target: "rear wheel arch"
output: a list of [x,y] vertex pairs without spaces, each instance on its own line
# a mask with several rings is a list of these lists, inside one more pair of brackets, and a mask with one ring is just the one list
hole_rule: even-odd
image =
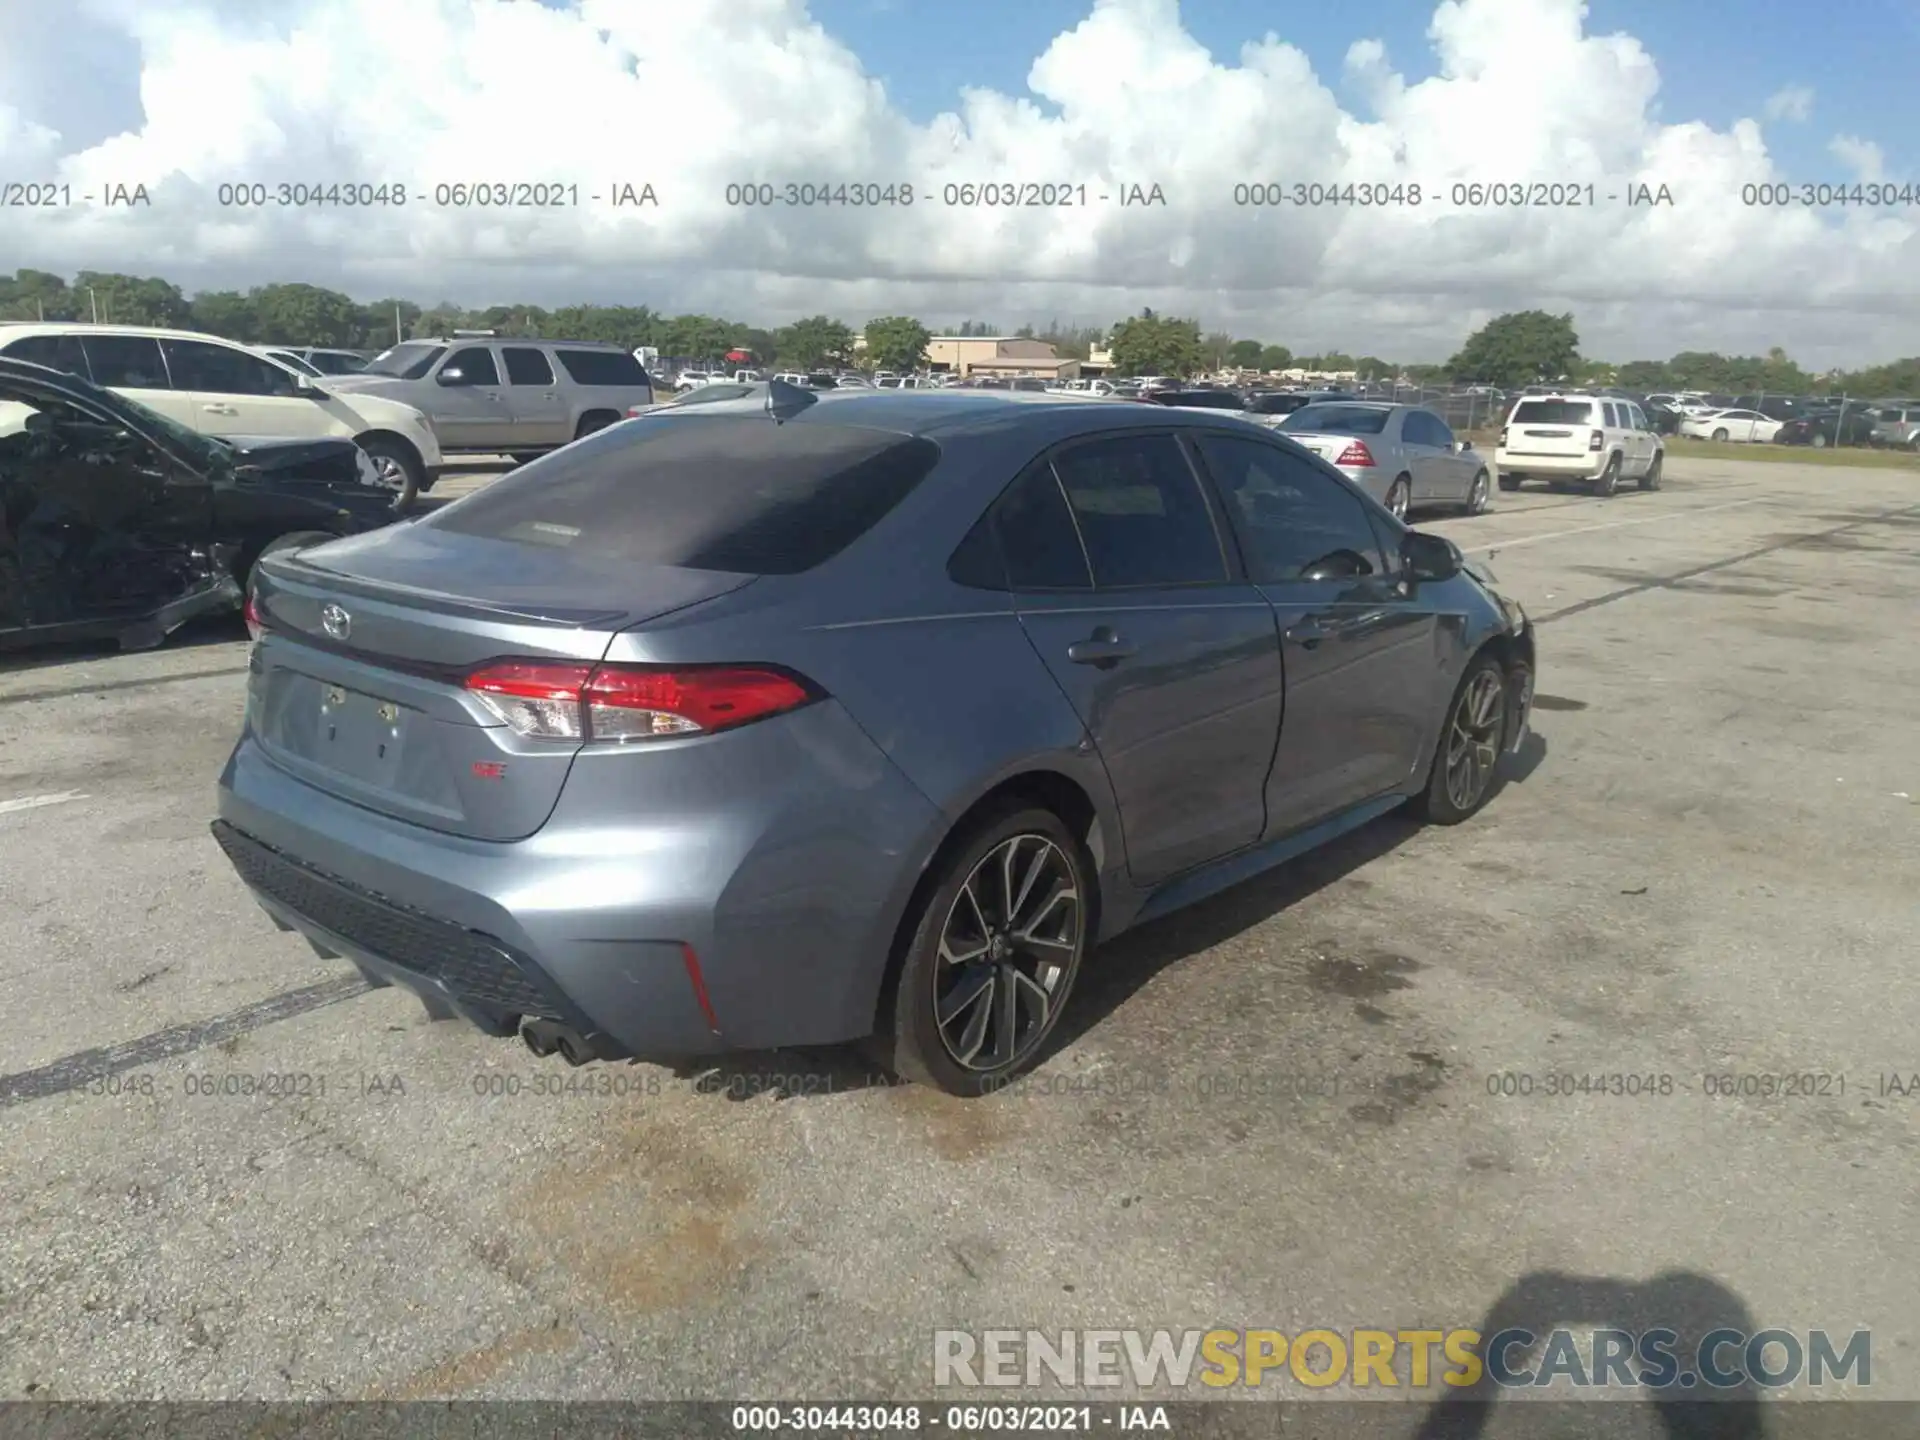
[[897,921],[889,946],[884,975],[876,997],[874,1020],[878,1027],[889,1012],[905,952],[929,896],[939,885],[946,860],[969,843],[975,834],[1001,817],[1034,807],[1054,814],[1078,843],[1090,878],[1095,882],[1095,892],[1085,898],[1085,934],[1098,937],[1102,902],[1096,885],[1112,842],[1105,834],[1098,805],[1080,784],[1057,770],[1029,770],[1006,778],[980,796],[948,826],[941,839],[928,855]]
[[617,423],[625,417],[619,411],[603,408],[584,410],[576,421],[574,438],[581,438]]
[[431,481],[426,472],[424,459],[417,447],[404,436],[390,430],[372,429],[353,437],[362,450],[373,456],[392,456],[406,473],[406,481],[393,506],[398,512],[407,509],[422,490],[430,487]]

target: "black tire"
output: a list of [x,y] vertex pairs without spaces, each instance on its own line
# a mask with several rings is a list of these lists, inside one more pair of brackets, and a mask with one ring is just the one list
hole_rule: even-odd
[[[1481,809],[1493,791],[1500,755],[1504,753],[1508,712],[1506,673],[1496,658],[1482,652],[1468,665],[1443,717],[1428,778],[1425,788],[1408,802],[1407,811],[1426,824],[1449,825],[1459,824]],[[1481,765],[1476,783],[1464,795],[1449,782],[1454,770],[1454,741],[1462,740],[1479,755],[1490,742],[1492,757]],[[1492,695],[1495,707],[1491,737],[1486,736],[1483,723],[1467,713],[1483,703],[1482,677],[1492,675]],[[1456,736],[1456,725],[1464,719],[1468,722],[1464,734]]]
[[1827,448],[1829,443],[1827,439],[1823,434],[1816,431],[1811,438],[1810,443],[1813,448]]
[[1404,521],[1410,510],[1411,502],[1411,486],[1410,477],[1402,475],[1395,478],[1391,484],[1383,502],[1386,509],[1398,519]]
[[1647,471],[1639,480],[1638,485],[1642,491],[1658,491],[1661,487],[1664,452],[1655,455]]
[[1501,490],[1510,492],[1520,490],[1524,477],[1503,472],[1498,476],[1498,485]]
[[1716,428],[1711,434],[1711,439],[1716,442],[1726,442],[1729,438],[1729,432],[1724,428]]
[[[1038,1058],[1068,1001],[1088,943],[1092,868],[1082,846],[1051,811],[1026,807],[983,816],[938,861],[882,1004],[872,1051],[898,1078],[971,1099],[1003,1087]],[[1061,905],[1036,910],[1038,885],[1049,895],[1072,890],[1073,944],[1060,950],[1009,942],[1011,928],[998,918],[1005,909],[1002,863],[985,863],[1012,844],[1017,888],[1036,858],[1046,865],[1017,914],[1036,932],[1043,921],[1068,919]],[[957,948],[950,925],[1000,936],[978,959],[958,965],[942,959],[943,938],[949,953]],[[964,1060],[957,1053],[974,1022],[981,1024],[979,1044],[996,1048],[1009,1033],[1013,1042],[998,1064]],[[970,991],[979,997],[971,1004],[959,1004],[944,1034],[935,1009],[941,996],[956,1001]],[[1007,1028],[996,1000],[1005,993],[1015,996],[1015,1023]],[[1023,983],[1004,978],[1009,971],[1029,961],[1036,967]],[[1043,954],[1059,967],[1046,988]],[[986,894],[984,900],[968,900],[970,879]],[[985,926],[975,926],[965,907],[978,904],[974,917],[987,916]],[[1034,1013],[1035,998],[1045,998],[1043,1013]]]
[[1617,453],[1610,456],[1600,476],[1593,482],[1592,492],[1596,497],[1605,498],[1613,496],[1617,492],[1621,468],[1620,458]]
[[612,412],[596,411],[582,415],[576,425],[575,438],[577,440],[593,434],[618,422],[622,417]]
[[392,504],[393,511],[404,514],[412,508],[423,488],[425,477],[424,466],[419,455],[409,443],[397,437],[376,434],[362,437],[357,442],[362,450],[379,466],[397,468],[402,481]]
[[540,458],[547,452],[539,451],[519,451],[510,453],[510,458],[518,465],[524,465]]
[[1483,469],[1477,473],[1471,485],[1468,497],[1462,508],[1465,515],[1481,515],[1488,511],[1491,487],[1488,473]]

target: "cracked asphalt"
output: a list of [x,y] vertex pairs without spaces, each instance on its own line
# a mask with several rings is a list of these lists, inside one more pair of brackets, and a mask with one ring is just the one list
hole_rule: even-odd
[[[1542,623],[1537,734],[1484,814],[1452,831],[1383,819],[1328,850],[1128,936],[1091,958],[1057,1054],[1024,1086],[977,1103],[878,1082],[842,1053],[750,1056],[701,1077],[643,1065],[576,1070],[446,1023],[272,928],[209,839],[214,783],[243,710],[245,635],[235,624],[197,628],[151,654],[64,650],[0,661],[0,1079],[0,1399],[928,1397],[934,1328],[1451,1328],[1521,1311],[1541,1323],[1871,1329],[1877,1396],[1920,1400],[1920,1311],[1907,1252],[1920,1221],[1920,993],[1913,980],[1920,782],[1920,473],[1682,460],[1653,495],[1498,494],[1493,514],[1430,522],[1489,565]],[[1821,1076],[1795,1094],[1710,1096],[1708,1076]],[[1635,1077],[1643,1094],[1545,1093],[1555,1075]]]

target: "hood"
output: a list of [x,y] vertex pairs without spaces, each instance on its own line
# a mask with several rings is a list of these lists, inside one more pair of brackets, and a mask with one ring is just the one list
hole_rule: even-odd
[[231,437],[224,442],[230,447],[235,480],[279,488],[310,490],[317,486],[330,491],[378,497],[383,504],[391,503],[393,488],[382,484],[372,460],[353,440],[337,437],[290,439],[267,437]]
[[392,376],[355,374],[312,378],[312,383],[316,388],[345,397],[358,396],[381,396],[398,399],[402,397],[410,386],[419,383],[402,380]]

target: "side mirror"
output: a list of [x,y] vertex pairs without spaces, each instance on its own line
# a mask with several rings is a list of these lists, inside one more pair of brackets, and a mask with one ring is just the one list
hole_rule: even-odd
[[1473,451],[1473,445],[1471,439],[1463,439],[1458,442],[1457,448],[1460,453],[1466,453]]
[[1400,556],[1405,577],[1413,581],[1441,582],[1456,577],[1464,567],[1464,556],[1455,544],[1444,537],[1417,531],[1410,531],[1401,539]]
[[441,370],[436,377],[436,382],[443,386],[452,386],[464,383],[464,371],[458,367],[450,367]]
[[295,395],[312,400],[323,400],[327,398],[327,392],[315,384],[312,378],[303,374],[296,374],[294,378]]

